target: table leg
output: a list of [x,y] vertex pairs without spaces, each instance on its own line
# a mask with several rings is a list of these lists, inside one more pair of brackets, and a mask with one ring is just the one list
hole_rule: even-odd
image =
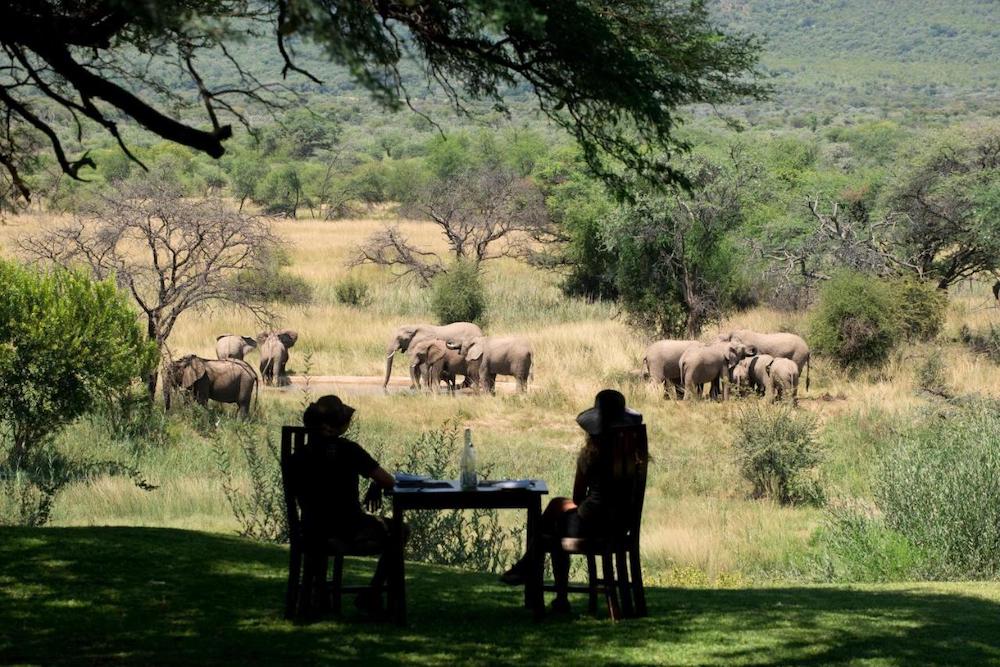
[[403,516],[403,510],[394,504],[392,518],[392,531],[395,542],[390,569],[390,608],[396,623],[403,626],[406,621],[405,569],[404,565],[405,555],[405,538]]
[[544,573],[544,553],[541,547],[539,531],[540,527],[541,507],[540,498],[534,498],[527,509],[526,535],[529,572],[525,585],[525,607],[533,610],[535,618],[540,618],[544,613],[543,577]]

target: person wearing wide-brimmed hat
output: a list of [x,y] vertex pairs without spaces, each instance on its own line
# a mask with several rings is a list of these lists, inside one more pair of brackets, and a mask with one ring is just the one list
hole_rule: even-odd
[[377,545],[383,549],[372,583],[376,592],[359,600],[359,607],[372,607],[380,604],[381,596],[376,593],[385,582],[388,568],[385,550],[392,544],[388,527],[382,519],[364,511],[359,500],[359,482],[361,477],[371,478],[364,503],[372,512],[381,506],[382,490],[394,488],[394,478],[357,443],[344,437],[356,410],[334,395],[326,395],[309,404],[303,415],[303,424],[310,432],[310,445],[306,451],[307,460],[303,462],[303,491],[302,496],[303,518],[307,532],[320,539],[335,538],[350,543]]
[[[551,500],[542,515],[542,533],[562,537],[582,537],[602,534],[615,520],[608,503],[602,497],[602,472],[599,468],[601,435],[612,428],[642,424],[642,414],[627,407],[625,397],[617,390],[605,389],[596,394],[594,406],[580,413],[575,419],[586,435],[585,443],[578,457],[572,498],[558,497]],[[527,556],[525,556],[500,577],[502,582],[510,584],[523,584],[527,571]],[[553,554],[553,573],[558,582],[568,580],[569,556],[558,552]],[[569,610],[569,603],[564,593],[552,602],[553,611],[564,612]]]

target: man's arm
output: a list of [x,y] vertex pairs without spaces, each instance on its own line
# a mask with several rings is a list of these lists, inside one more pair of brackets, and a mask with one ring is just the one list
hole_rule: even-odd
[[392,489],[395,484],[395,480],[392,474],[383,469],[381,466],[377,466],[370,474],[370,478],[382,488],[385,489]]

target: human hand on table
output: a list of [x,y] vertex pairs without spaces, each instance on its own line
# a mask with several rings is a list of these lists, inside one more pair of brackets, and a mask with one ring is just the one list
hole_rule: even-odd
[[369,484],[367,491],[364,498],[364,507],[370,512],[375,512],[381,509],[382,505],[382,489],[380,485],[373,480]]

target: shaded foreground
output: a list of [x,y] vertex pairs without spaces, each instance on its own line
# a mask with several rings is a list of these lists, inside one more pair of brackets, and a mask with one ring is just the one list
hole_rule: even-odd
[[[410,624],[406,629],[360,621],[349,606],[344,618],[299,627],[280,619],[286,562],[286,550],[227,536],[160,528],[53,528],[45,529],[0,529],[0,663],[312,663],[357,660],[438,664],[444,661],[573,664],[824,664],[854,662],[869,664],[1000,664],[1000,583],[930,584],[851,587],[789,587],[728,590],[648,589],[650,617],[614,625],[587,617],[551,618],[537,625],[520,605],[520,591],[495,584],[493,577],[439,567],[408,565]],[[348,575],[370,573],[371,563],[358,559],[349,564]],[[586,602],[580,599],[573,608],[582,611]]]

